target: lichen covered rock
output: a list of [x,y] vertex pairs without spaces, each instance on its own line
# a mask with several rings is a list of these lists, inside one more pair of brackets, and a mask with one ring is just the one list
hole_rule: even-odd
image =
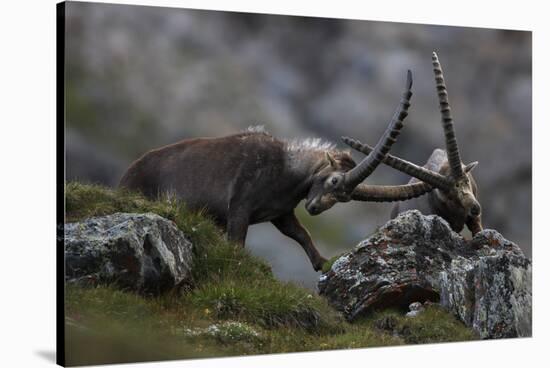
[[531,335],[531,261],[525,257],[517,245],[505,239],[494,230],[485,230],[479,233],[471,240],[467,240],[452,231],[447,223],[438,216],[425,216],[417,211],[407,211],[385,225],[374,234],[334,262],[330,270],[321,276],[319,283],[319,292],[337,309],[343,312],[350,321],[373,310],[390,307],[406,309],[413,302],[438,302],[468,325],[475,329],[481,338],[499,338]]
[[67,282],[86,285],[107,284],[148,294],[156,294],[177,287],[190,278],[192,259],[192,244],[173,222],[152,213],[141,214],[125,213],[118,213],[111,215],[91,218],[81,222],[67,223],[64,228],[65,244],[65,275]]

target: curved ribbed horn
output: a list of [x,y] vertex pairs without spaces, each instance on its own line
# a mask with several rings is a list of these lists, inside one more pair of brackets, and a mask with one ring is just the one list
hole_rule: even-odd
[[[448,189],[452,182],[446,177],[437,172],[424,168],[413,163],[390,154],[387,154],[383,161],[383,163],[412,177],[414,177],[437,188],[444,190]],[[349,146],[358,151],[368,155],[373,151],[372,147],[355,139],[347,137],[341,137],[342,141]]]
[[354,168],[345,174],[345,180],[344,184],[347,191],[351,191],[355,187],[371,174],[382,161],[396,140],[403,126],[403,121],[408,114],[408,109],[410,105],[410,99],[412,95],[411,89],[412,87],[412,75],[409,69],[407,73],[406,87],[397,110],[394,114],[391,121],[383,135],[376,145],[373,151]]
[[403,201],[418,197],[427,193],[433,190],[432,186],[423,182],[418,182],[410,184],[392,186],[359,184],[354,190],[351,195],[351,200],[375,202],[386,202]]
[[454,130],[450,106],[448,99],[448,95],[444,79],[442,69],[437,54],[433,51],[432,58],[433,68],[435,76],[436,85],[439,101],[440,108],[446,143],[446,149],[449,162],[451,169],[452,175],[457,178],[465,175],[463,169],[455,133]]

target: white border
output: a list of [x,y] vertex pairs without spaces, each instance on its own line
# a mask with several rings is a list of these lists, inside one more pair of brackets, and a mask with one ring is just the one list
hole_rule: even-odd
[[[0,120],[2,129],[0,149],[1,226],[2,232],[0,270],[1,294],[0,331],[1,335],[0,362],[7,367],[21,366],[36,367],[51,365],[53,361],[43,358],[55,350],[55,229],[55,0],[2,2],[0,14],[1,39],[0,76]],[[534,338],[472,343],[462,343],[308,353],[155,363],[167,367],[269,367],[300,365],[331,367],[344,365],[381,366],[463,367],[468,366],[519,367],[545,365],[546,355],[544,349],[550,340],[548,332],[549,298],[549,238],[545,231],[546,224],[544,208],[548,208],[548,198],[544,193],[550,182],[545,158],[549,157],[544,138],[549,136],[547,109],[550,83],[548,48],[548,29],[544,1],[525,0],[520,2],[492,1],[395,1],[377,2],[341,1],[335,2],[274,0],[259,2],[239,0],[223,1],[111,0],[117,3],[332,17],[527,30],[533,30],[534,150]],[[153,364],[129,364],[124,367],[153,366]]]

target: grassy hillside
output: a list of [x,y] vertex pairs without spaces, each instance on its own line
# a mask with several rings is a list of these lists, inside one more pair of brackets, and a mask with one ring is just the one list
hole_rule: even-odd
[[328,305],[324,299],[297,285],[276,280],[265,262],[253,256],[246,250],[227,242],[221,232],[204,215],[190,212],[183,206],[168,200],[150,201],[135,193],[70,182],[66,186],[66,223],[90,217],[120,212],[152,212],[174,221],[191,239],[196,247],[193,274],[193,287],[183,295],[165,294],[155,298],[146,298],[106,286],[86,289],[73,286],[66,287],[66,338],[67,364],[73,365],[239,355],[367,347],[375,346],[471,340],[476,338],[472,332],[452,316],[435,306],[429,307],[426,312],[413,319],[407,318],[397,311],[384,311],[350,324]]

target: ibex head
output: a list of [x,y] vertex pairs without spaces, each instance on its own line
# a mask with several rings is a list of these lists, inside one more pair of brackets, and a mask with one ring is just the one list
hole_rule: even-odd
[[443,185],[436,185],[436,188],[442,191],[451,203],[454,211],[463,211],[463,215],[466,219],[466,224],[473,234],[478,233],[481,229],[481,206],[476,198],[477,192],[473,178],[469,172],[477,166],[478,162],[473,162],[467,165],[462,163],[454,129],[453,119],[451,115],[451,111],[448,99],[448,95],[442,69],[437,54],[433,52],[432,57],[433,69],[435,74],[436,86],[438,93],[440,109],[445,137],[447,158],[448,165],[444,165],[440,172],[446,179],[447,183]]
[[477,166],[478,162],[473,162],[467,165],[461,164],[462,174],[456,178],[452,172],[450,161],[444,164],[439,172],[448,179],[449,184],[436,186],[435,196],[438,196],[440,205],[445,206],[443,210],[452,211],[454,217],[459,217],[465,219],[465,222],[473,235],[482,230],[481,221],[481,206],[477,198],[477,187],[474,179],[470,172]]
[[342,190],[346,172],[356,167],[356,164],[349,153],[336,151],[325,151],[325,157],[323,161],[321,169],[312,177],[312,184],[306,199],[306,209],[310,214],[315,215],[320,213],[330,208],[338,202],[345,201],[346,197]]
[[306,199],[306,209],[312,215],[316,215],[330,208],[338,202],[346,202],[352,200],[352,193],[376,168],[382,161],[396,140],[403,126],[403,122],[407,115],[410,104],[412,81],[410,69],[407,73],[406,86],[399,105],[386,130],[372,151],[357,166],[348,152],[326,152],[322,162],[312,178],[312,183]]

